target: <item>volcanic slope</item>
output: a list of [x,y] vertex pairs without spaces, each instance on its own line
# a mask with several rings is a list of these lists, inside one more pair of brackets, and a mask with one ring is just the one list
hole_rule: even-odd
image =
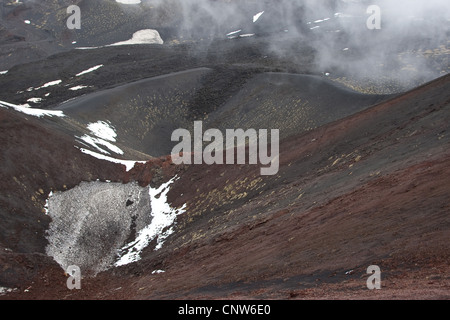
[[[449,228],[449,163],[450,77],[446,76],[433,82],[339,121],[328,124],[311,131],[285,139],[280,146],[281,169],[275,177],[261,177],[255,166],[190,166],[170,191],[169,199],[176,208],[186,203],[186,213],[179,217],[174,235],[167,240],[163,251],[147,250],[140,261],[126,270],[140,274],[124,292],[110,295],[124,298],[132,291],[140,298],[213,297],[231,296],[268,298],[316,295],[364,297],[378,297],[368,294],[365,285],[366,268],[373,264],[379,265],[384,275],[383,297],[403,296],[411,298],[416,294],[423,297],[448,298],[448,290]],[[149,270],[164,269],[165,274],[149,275]],[[349,282],[353,284],[348,292],[338,286]],[[420,288],[413,295],[411,285],[415,288]]]
[[[0,280],[3,286],[8,286],[25,280],[39,269],[37,261],[46,261],[45,252],[46,241],[45,235],[50,219],[45,213],[44,206],[49,193],[53,190],[64,190],[72,188],[83,180],[109,179],[117,180],[122,176],[114,172],[120,172],[120,165],[104,162],[82,153],[74,147],[74,141],[73,136],[65,134],[55,128],[54,119],[47,117],[38,119],[32,116],[25,115],[2,107],[0,111],[1,153],[0,157],[1,161],[0,175],[1,179],[0,194],[0,213],[1,225],[0,238],[2,269]],[[28,256],[31,262],[27,265]]]
[[[219,69],[200,68],[152,78],[82,96],[57,106],[57,109],[63,111],[71,121],[83,126],[96,121],[107,121],[116,129],[118,142],[145,154],[156,157],[169,155],[175,143],[171,141],[171,133],[177,128],[185,128],[193,132],[193,120],[203,120],[205,129],[216,128],[224,131],[229,128],[258,129],[277,128],[281,129],[281,137],[284,138],[344,117],[361,110],[386,98],[386,96],[360,94],[319,76],[272,73],[265,73],[244,77],[238,71]],[[232,81],[241,81],[235,86],[223,86]]]
[[[107,45],[131,39],[132,35],[139,30],[153,29],[157,27],[164,39],[170,39],[174,32],[173,27],[176,16],[180,14],[176,6],[170,7],[159,6],[155,8],[148,6],[132,6],[122,5],[115,1],[102,0],[94,1],[76,0],[78,1],[59,0],[27,1],[16,3],[12,0],[1,0],[0,5],[0,68],[4,70],[13,66],[42,59],[59,52],[63,52],[76,47],[91,47]],[[68,18],[72,15],[66,11],[72,5],[77,5],[83,13],[82,28],[72,30],[66,27]]]
[[[6,154],[5,159],[20,159],[21,166],[11,165],[2,168],[2,184],[3,218],[13,225],[4,232],[2,258],[8,274],[21,275],[20,281],[8,284],[18,290],[7,295],[13,298],[68,298],[62,269],[41,254],[45,243],[44,232],[49,222],[41,211],[47,191],[70,188],[82,180],[90,181],[100,178],[126,182],[136,180],[142,185],[159,184],[176,176],[180,178],[174,182],[167,196],[172,206],[178,208],[184,206],[186,211],[177,218],[173,233],[159,250],[154,250],[156,243],[150,243],[137,262],[107,271],[83,280],[83,290],[71,293],[70,298],[219,298],[229,296],[271,298],[308,297],[378,297],[368,295],[363,276],[368,265],[376,264],[381,267],[385,279],[381,297],[411,296],[411,280],[417,289],[413,297],[448,298],[448,273],[449,195],[449,162],[450,76],[445,76],[421,87],[345,118],[284,139],[280,146],[280,170],[276,176],[260,177],[258,166],[207,166],[203,165],[173,166],[168,158],[151,161],[126,173],[124,168],[81,154],[73,145],[72,137],[54,133],[43,125],[43,121],[52,123],[51,119],[27,119],[2,109],[5,134],[3,152],[21,152],[22,158]],[[41,244],[32,248],[28,236],[33,233],[31,227],[38,229],[33,243]],[[29,152],[30,145],[40,146],[34,154]],[[70,162],[66,165],[54,164],[59,159]],[[25,208],[17,209],[16,202],[21,202]],[[38,202],[33,205],[33,197],[38,196]],[[24,293],[31,280],[33,286]],[[11,177],[19,174],[16,183]],[[51,145],[45,137],[55,140]],[[153,270],[165,270],[155,275]],[[28,134],[14,134],[27,130]]]
[[[224,131],[231,123],[242,124],[242,128],[281,128],[281,137],[287,137],[338,119],[362,109],[375,102],[386,98],[382,96],[360,94],[335,84],[323,77],[288,74],[262,73],[242,75],[242,71],[223,69],[198,68],[143,80],[82,96],[59,105],[58,112],[63,112],[64,117],[44,117],[39,119],[4,108],[11,108],[3,104],[3,150],[4,203],[3,210],[5,220],[4,247],[29,253],[29,245],[42,254],[45,241],[41,236],[47,224],[39,225],[39,232],[34,234],[29,242],[21,238],[17,218],[21,221],[35,220],[34,215],[42,213],[44,201],[50,191],[62,191],[71,188],[83,181],[95,180],[90,167],[96,167],[101,160],[94,159],[94,164],[86,160],[93,158],[80,152],[80,148],[119,159],[129,159],[145,161],[157,157],[169,155],[171,150],[171,132],[180,127],[191,128],[194,120],[204,120],[206,127],[216,126]],[[114,141],[105,141],[89,130],[89,126],[104,122],[115,133]],[[120,176],[103,174],[101,179],[116,181]],[[11,219],[6,218],[11,211],[21,211]],[[230,80],[236,81],[239,85],[223,87]],[[67,165],[71,169],[65,173],[61,173]],[[28,162],[42,157],[42,161]],[[247,127],[243,120],[249,120]],[[14,207],[19,202],[23,205]],[[49,221],[47,216],[42,221]],[[146,173],[146,177],[154,175]],[[327,95],[319,94],[326,91]]]

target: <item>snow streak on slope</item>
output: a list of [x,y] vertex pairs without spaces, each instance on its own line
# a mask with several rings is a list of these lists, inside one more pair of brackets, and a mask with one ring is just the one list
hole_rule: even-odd
[[136,163],[147,163],[144,161],[122,160],[106,156],[89,150],[82,148],[80,148],[81,153],[82,152],[98,159],[107,161],[124,165],[125,166],[127,171],[129,171],[133,168]]
[[116,140],[117,135],[114,129],[110,124],[108,121],[108,123],[104,121],[98,121],[95,123],[90,123],[87,127],[90,131],[98,137],[102,139],[110,141],[115,142]]
[[93,147],[101,153],[110,155],[111,153],[106,150],[102,147],[101,146],[105,147],[111,151],[117,154],[121,154],[122,156],[123,152],[122,149],[105,140],[89,136],[90,135],[84,135],[80,137],[75,137],[80,140],[82,140],[80,142],[86,145],[87,144]]
[[73,91],[77,91],[88,87],[88,86],[83,85],[79,85],[74,87],[69,88],[69,90]]
[[[157,237],[157,244],[154,250],[157,250],[161,248],[166,238],[173,233],[172,226],[177,216],[185,212],[186,205],[178,209],[171,207],[167,201],[167,194],[170,190],[169,186],[179,178],[175,177],[157,189],[149,187],[149,191],[152,213],[152,223],[140,231],[135,241],[128,244],[121,249],[119,253],[119,258],[115,265],[118,266],[125,265],[140,260],[140,254],[145,247],[153,240]],[[170,227],[167,231],[163,230]]]
[[109,122],[101,121],[96,122],[88,124],[87,129],[89,129],[93,135],[97,137],[93,137],[87,134],[77,138],[81,140],[83,144],[87,143],[89,145],[93,147],[102,153],[106,154],[110,154],[110,152],[106,151],[102,146],[117,154],[122,154],[124,153],[120,148],[110,142],[115,142],[117,135],[114,129]]
[[94,71],[104,66],[103,64],[99,65],[98,65],[83,71],[77,74],[76,73],[76,77],[82,76],[83,75]]
[[0,107],[8,108],[12,108],[17,111],[21,112],[25,114],[35,116],[41,118],[39,117],[46,116],[50,116],[65,117],[64,113],[62,111],[56,110],[47,110],[32,108],[27,104],[23,105],[17,105],[2,101],[0,101]]
[[141,0],[116,0],[116,2],[123,4],[140,4],[141,2]]

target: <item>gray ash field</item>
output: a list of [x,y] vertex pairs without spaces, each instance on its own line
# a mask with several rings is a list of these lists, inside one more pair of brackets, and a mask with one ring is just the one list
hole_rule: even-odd
[[[0,299],[449,299],[450,291],[449,265],[450,205],[450,93],[450,7],[448,1],[360,1],[326,0],[281,1],[143,0],[136,4],[122,4],[115,0],[77,1],[54,0],[30,1],[0,0]],[[263,177],[257,164],[174,164],[171,152],[176,144],[170,136],[179,127],[194,133],[194,121],[202,121],[203,129],[279,129],[279,172]],[[81,291],[67,289],[67,266],[78,265],[83,275]],[[367,266],[378,265],[382,272],[382,290],[367,290]],[[369,30],[367,8],[374,3],[381,8],[381,29]],[[68,29],[69,5],[80,7],[81,29]]]

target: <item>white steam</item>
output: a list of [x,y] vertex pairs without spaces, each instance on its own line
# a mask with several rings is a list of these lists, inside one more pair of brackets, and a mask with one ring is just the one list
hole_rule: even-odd
[[[296,63],[302,63],[292,52],[293,43],[302,46],[308,45],[314,49],[316,70],[334,76],[338,73],[347,74],[354,78],[369,78],[402,83],[406,86],[413,82],[429,80],[449,72],[450,34],[450,1],[446,0],[284,0],[272,1],[266,0],[256,1],[244,0],[240,1],[218,0],[148,0],[142,4],[153,7],[163,6],[172,8],[174,25],[179,33],[181,40],[191,39],[205,42],[220,38],[236,38],[245,35],[264,36],[267,41],[267,48],[272,54]],[[370,16],[366,9],[371,5],[377,5],[381,10],[381,30],[368,30],[366,22]]]

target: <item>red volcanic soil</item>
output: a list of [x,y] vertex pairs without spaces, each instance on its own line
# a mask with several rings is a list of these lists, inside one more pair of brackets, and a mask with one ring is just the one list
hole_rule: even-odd
[[[58,136],[35,120],[27,120],[0,109],[2,125],[2,150],[10,150],[11,154],[2,153],[2,205],[10,209],[2,211],[2,221],[12,220],[10,228],[23,228],[15,242],[4,236],[7,231],[2,222],[2,250],[0,257],[2,269],[23,276],[15,285],[18,291],[0,297],[10,299],[249,299],[450,299],[449,261],[450,257],[450,143],[450,76],[445,76],[421,87],[346,118],[282,141],[280,147],[280,170],[276,176],[260,177],[258,166],[175,166],[166,158],[140,165],[127,174],[116,165],[110,165],[81,154],[62,135]],[[29,199],[34,192],[43,186],[55,188],[70,187],[80,181],[99,178],[126,181],[137,180],[143,185],[165,182],[176,173],[180,177],[168,194],[170,203],[176,207],[186,203],[186,213],[178,217],[174,233],[169,237],[161,250],[155,251],[149,245],[138,262],[101,273],[94,278],[83,278],[81,291],[66,289],[66,277],[60,267],[42,254],[43,234],[48,221],[22,199]],[[368,290],[366,268],[376,264],[381,268],[382,290]],[[20,223],[22,219],[29,225],[34,218],[44,221],[31,245],[24,244],[34,229]],[[21,158],[22,168],[12,164],[4,168],[3,162]],[[26,183],[23,189],[12,181],[12,176],[22,177]],[[32,150],[23,147],[20,154],[12,156],[20,144],[36,147]],[[39,205],[43,204],[45,196],[38,196]],[[159,274],[151,274],[158,269],[166,271]],[[12,205],[21,203],[20,211]],[[41,246],[34,249],[34,240]],[[22,218],[10,218],[16,213]],[[63,168],[60,161],[67,161]],[[19,194],[18,199],[9,199]]]

